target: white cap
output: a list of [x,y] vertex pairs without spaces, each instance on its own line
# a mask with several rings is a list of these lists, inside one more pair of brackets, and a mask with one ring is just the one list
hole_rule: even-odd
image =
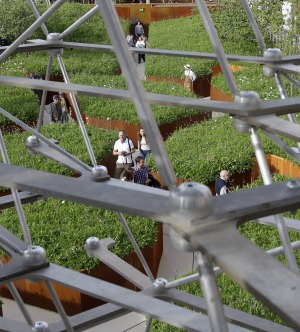
[[190,68],[190,66],[191,65],[187,64],[183,67],[186,68]]

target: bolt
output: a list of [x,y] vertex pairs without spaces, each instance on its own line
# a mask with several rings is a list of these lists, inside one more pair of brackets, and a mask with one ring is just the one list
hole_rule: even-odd
[[86,247],[89,249],[94,249],[98,248],[99,244],[99,239],[96,237],[91,237],[87,239],[86,242]]
[[300,184],[297,180],[291,180],[287,182],[287,187],[290,189],[299,188]]

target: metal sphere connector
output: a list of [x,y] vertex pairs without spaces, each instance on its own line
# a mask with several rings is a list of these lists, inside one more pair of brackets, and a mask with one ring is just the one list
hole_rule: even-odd
[[58,42],[62,41],[60,39],[60,34],[58,33],[49,33],[47,36],[47,42]]
[[272,68],[265,66],[263,66],[263,73],[265,77],[270,78],[275,77],[276,70],[275,70]]
[[182,219],[183,218],[191,220],[205,218],[211,214],[213,209],[212,206],[212,195],[210,189],[205,185],[194,182],[188,182],[186,183],[180,184],[177,188],[170,193],[170,205],[172,209],[171,213],[175,216],[174,217],[178,216]]
[[[266,60],[272,60],[270,61],[277,60],[281,60],[282,58],[282,54],[280,49],[274,48],[270,48],[266,50],[265,50],[263,55]],[[276,70],[265,65],[264,67],[263,65],[263,73],[265,77],[271,78],[275,76]]]
[[269,48],[264,51],[263,57],[268,60],[281,60],[282,58],[282,54],[280,49],[276,48]]
[[108,171],[106,167],[101,165],[97,165],[92,168],[92,173],[91,171],[92,177],[92,179],[96,181],[102,179],[108,175]]
[[50,330],[49,331],[49,326],[46,322],[42,321],[38,321],[33,325],[32,330],[34,332],[49,332]]
[[242,91],[234,96],[234,104],[235,108],[242,110],[255,110],[259,108],[260,106],[260,99],[259,95],[255,92],[254,91],[246,90],[247,91]]
[[243,133],[249,133],[251,128],[251,125],[248,124],[241,120],[235,118],[234,121],[234,127],[238,132]]
[[172,244],[176,249],[187,252],[193,252],[194,250],[194,249],[189,242],[185,239],[178,233],[172,228],[170,230],[170,239]]
[[154,290],[156,293],[160,293],[164,291],[165,290],[165,286],[167,282],[167,280],[163,278],[159,278],[155,280],[153,284]]
[[33,247],[29,247],[26,251],[25,249],[23,257],[24,261],[24,265],[29,266],[36,266],[46,262],[46,258],[45,251],[42,247],[36,246],[31,246]]
[[27,140],[27,146],[31,147],[35,147],[40,145],[40,141],[39,140],[36,136],[32,135],[28,137]]
[[100,243],[99,238],[95,237],[91,237],[87,239],[86,242],[86,247],[89,249],[94,249],[98,248]]

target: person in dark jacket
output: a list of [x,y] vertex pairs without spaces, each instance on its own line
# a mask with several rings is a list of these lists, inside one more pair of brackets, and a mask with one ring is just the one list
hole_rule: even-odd
[[226,170],[222,170],[220,173],[220,178],[217,179],[215,183],[215,190],[216,196],[227,194],[229,191],[229,183],[230,173]]

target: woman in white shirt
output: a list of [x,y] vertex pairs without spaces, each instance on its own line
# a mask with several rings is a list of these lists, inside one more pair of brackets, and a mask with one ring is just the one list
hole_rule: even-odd
[[[137,41],[135,46],[139,48],[145,48],[145,44],[143,39],[141,38],[143,37],[139,37]],[[141,53],[138,53],[138,63],[141,63],[141,60],[142,58],[145,63],[145,54]]]
[[141,128],[138,133],[137,138],[138,146],[138,150],[145,159],[146,162],[151,152],[151,149],[149,145],[148,140],[146,136],[143,128]]

